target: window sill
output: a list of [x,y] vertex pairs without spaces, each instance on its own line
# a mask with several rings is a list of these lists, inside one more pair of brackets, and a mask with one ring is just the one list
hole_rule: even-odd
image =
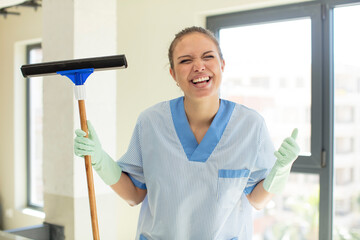
[[22,208],[22,213],[28,215],[39,218],[44,219],[45,219],[45,215],[46,216],[44,212],[42,211],[37,210],[30,208],[24,208],[23,210]]

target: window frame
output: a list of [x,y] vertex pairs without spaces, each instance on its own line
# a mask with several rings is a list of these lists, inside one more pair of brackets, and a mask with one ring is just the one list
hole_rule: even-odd
[[[27,207],[31,208],[36,210],[43,211],[43,206],[36,204],[31,201],[31,192],[32,188],[31,179],[32,173],[30,168],[32,159],[31,158],[31,142],[30,129],[31,125],[30,110],[31,109],[30,102],[31,104],[30,97],[31,93],[30,92],[30,79],[28,76],[26,79],[26,203]],[[30,44],[26,46],[26,64],[30,64],[30,54],[31,50],[36,49],[42,48],[41,43],[33,43],[35,44]]]
[[319,239],[333,239],[333,221],[334,201],[333,197],[334,183],[334,101],[334,38],[333,34],[334,28],[334,23],[333,12],[335,7],[359,4],[360,0],[321,0],[261,9],[231,13],[213,16],[208,16],[206,20],[206,27],[213,32],[218,39],[219,37],[219,30],[225,28],[285,20],[307,17],[311,17],[312,51],[312,70],[311,77],[312,81],[311,130],[311,156],[300,156],[294,165],[291,171],[301,173],[311,173],[319,175],[320,194],[319,209]]
[[322,151],[321,142],[322,130],[321,126],[322,118],[321,114],[322,104],[322,85],[321,81],[313,81],[313,79],[321,79],[322,75],[321,68],[322,64],[321,31],[315,31],[321,27],[321,4],[307,3],[305,4],[300,4],[256,10],[213,16],[207,18],[207,28],[215,33],[215,37],[219,38],[219,30],[230,27],[243,26],[265,23],[296,19],[309,17],[311,20],[311,33],[312,51],[311,58],[312,66],[311,77],[312,81],[311,86],[312,90],[311,97],[312,102],[311,109],[311,156],[299,156],[299,158],[294,164],[293,169],[299,172],[314,173],[319,173],[319,169],[321,168],[321,157]]

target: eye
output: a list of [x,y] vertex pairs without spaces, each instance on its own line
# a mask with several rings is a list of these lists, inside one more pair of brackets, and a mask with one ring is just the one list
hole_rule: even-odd
[[180,61],[180,64],[190,63],[192,61],[189,59],[184,59]]
[[204,58],[207,59],[213,59],[214,57],[214,55],[205,55]]

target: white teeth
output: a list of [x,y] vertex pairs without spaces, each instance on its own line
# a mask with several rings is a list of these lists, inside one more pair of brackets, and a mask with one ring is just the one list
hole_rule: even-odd
[[206,81],[210,79],[209,77],[200,77],[202,78],[195,79],[191,82],[196,83]]

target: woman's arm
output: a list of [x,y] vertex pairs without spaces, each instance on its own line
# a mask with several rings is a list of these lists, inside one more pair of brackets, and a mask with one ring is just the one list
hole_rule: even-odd
[[77,129],[75,132],[77,136],[74,140],[74,151],[76,156],[82,157],[87,155],[91,155],[92,166],[93,168],[107,185],[111,186],[111,187],[115,192],[132,206],[134,206],[142,202],[146,195],[147,191],[136,187],[131,180],[127,174],[123,172],[119,165],[102,149],[100,141],[90,121],[87,121],[89,133],[88,138],[85,137],[86,133],[80,129]]
[[251,193],[247,195],[246,196],[249,201],[249,202],[255,209],[260,210],[264,208],[268,202],[272,199],[275,194],[271,193],[266,191],[263,186],[263,181],[265,180],[262,180],[262,181],[258,183]]
[[123,172],[120,177],[120,178],[115,184],[111,185],[110,185],[113,190],[131,206],[135,206],[141,203],[144,199],[147,193],[147,189],[141,189],[135,186],[127,174]]
[[294,129],[290,137],[285,139],[277,152],[274,153],[277,159],[268,176],[264,180],[260,181],[250,194],[247,197],[251,205],[257,209],[262,209],[271,199],[275,194],[281,193],[285,186],[291,169],[292,164],[298,156],[300,149],[296,141],[298,130]]

